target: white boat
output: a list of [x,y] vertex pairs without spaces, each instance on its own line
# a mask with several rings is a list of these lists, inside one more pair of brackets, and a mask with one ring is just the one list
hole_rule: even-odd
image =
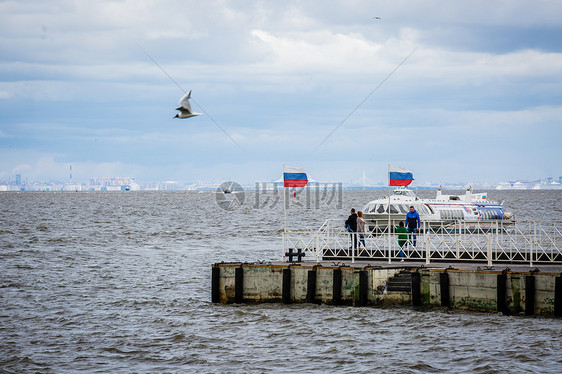
[[518,181],[514,182],[502,182],[496,186],[497,191],[498,190],[527,190],[528,188],[527,183]]
[[[363,212],[366,223],[370,230],[387,228],[390,218],[391,226],[396,227],[399,221],[404,221],[410,206],[413,206],[420,216],[420,222],[425,222],[432,227],[458,227],[459,223],[463,223],[466,229],[486,227],[491,228],[493,223],[500,221],[505,222],[511,221],[513,217],[511,213],[505,212],[502,203],[487,201],[487,193],[470,193],[470,186],[464,195],[443,195],[440,187],[434,199],[420,199],[413,191],[406,188],[400,188],[393,190],[390,196],[386,196],[369,202],[363,207]],[[390,214],[389,211],[389,201],[390,203]]]

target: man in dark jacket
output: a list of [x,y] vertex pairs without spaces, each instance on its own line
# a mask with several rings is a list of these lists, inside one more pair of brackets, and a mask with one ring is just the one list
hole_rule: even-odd
[[345,224],[347,229],[350,233],[350,237],[353,244],[351,248],[349,249],[354,248],[354,250],[357,246],[357,237],[355,233],[356,233],[357,229],[357,213],[356,215],[355,209],[352,208],[350,213],[351,213],[347,220],[346,219]]
[[410,234],[411,239],[410,240],[413,246],[415,247],[416,245],[416,234],[418,231],[420,227],[420,218],[418,212],[416,211],[415,210],[413,206],[410,206],[410,210],[407,214],[405,222],[405,226],[407,227]]

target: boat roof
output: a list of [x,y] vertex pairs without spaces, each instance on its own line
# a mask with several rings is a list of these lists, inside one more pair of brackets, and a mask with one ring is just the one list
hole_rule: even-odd
[[[391,192],[390,197],[391,203],[398,203],[402,202],[407,203],[413,202],[428,203],[441,203],[464,204],[500,204],[498,203],[487,200],[487,193],[471,193],[471,188],[469,187],[464,195],[456,195],[442,194],[440,186],[434,199],[421,199],[417,197],[414,191],[404,187],[395,189]],[[381,197],[369,202],[366,204],[375,203],[388,203],[389,197]]]

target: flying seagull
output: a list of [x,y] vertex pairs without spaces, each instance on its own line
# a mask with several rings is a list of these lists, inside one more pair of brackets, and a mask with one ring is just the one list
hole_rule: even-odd
[[189,101],[191,93],[191,90],[181,98],[179,102],[179,107],[175,109],[181,111],[173,118],[188,118],[202,114],[200,113],[196,113],[192,112],[190,103]]
[[380,20],[381,18],[377,16],[374,16],[373,19],[375,19]]

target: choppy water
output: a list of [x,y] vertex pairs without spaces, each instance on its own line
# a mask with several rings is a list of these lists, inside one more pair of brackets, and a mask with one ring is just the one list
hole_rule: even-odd
[[[421,311],[408,308],[362,308],[319,305],[217,305],[210,302],[211,263],[226,261],[279,260],[281,256],[282,204],[275,204],[275,196],[260,196],[261,209],[254,209],[254,193],[247,193],[244,205],[235,211],[220,210],[213,193],[171,192],[144,192],[28,193],[0,193],[0,372],[78,372],[335,372],[474,372],[478,373],[509,372],[562,373],[562,320],[550,318],[507,316],[436,309]],[[489,193],[489,199],[505,200],[505,207],[520,219],[560,219],[562,211],[562,193],[558,191],[494,191]],[[346,217],[350,207],[359,208],[379,193],[343,191],[342,207],[321,201],[319,210],[303,206],[289,210],[289,227],[318,226],[327,218]],[[423,192],[424,196],[434,196],[434,192]]]

